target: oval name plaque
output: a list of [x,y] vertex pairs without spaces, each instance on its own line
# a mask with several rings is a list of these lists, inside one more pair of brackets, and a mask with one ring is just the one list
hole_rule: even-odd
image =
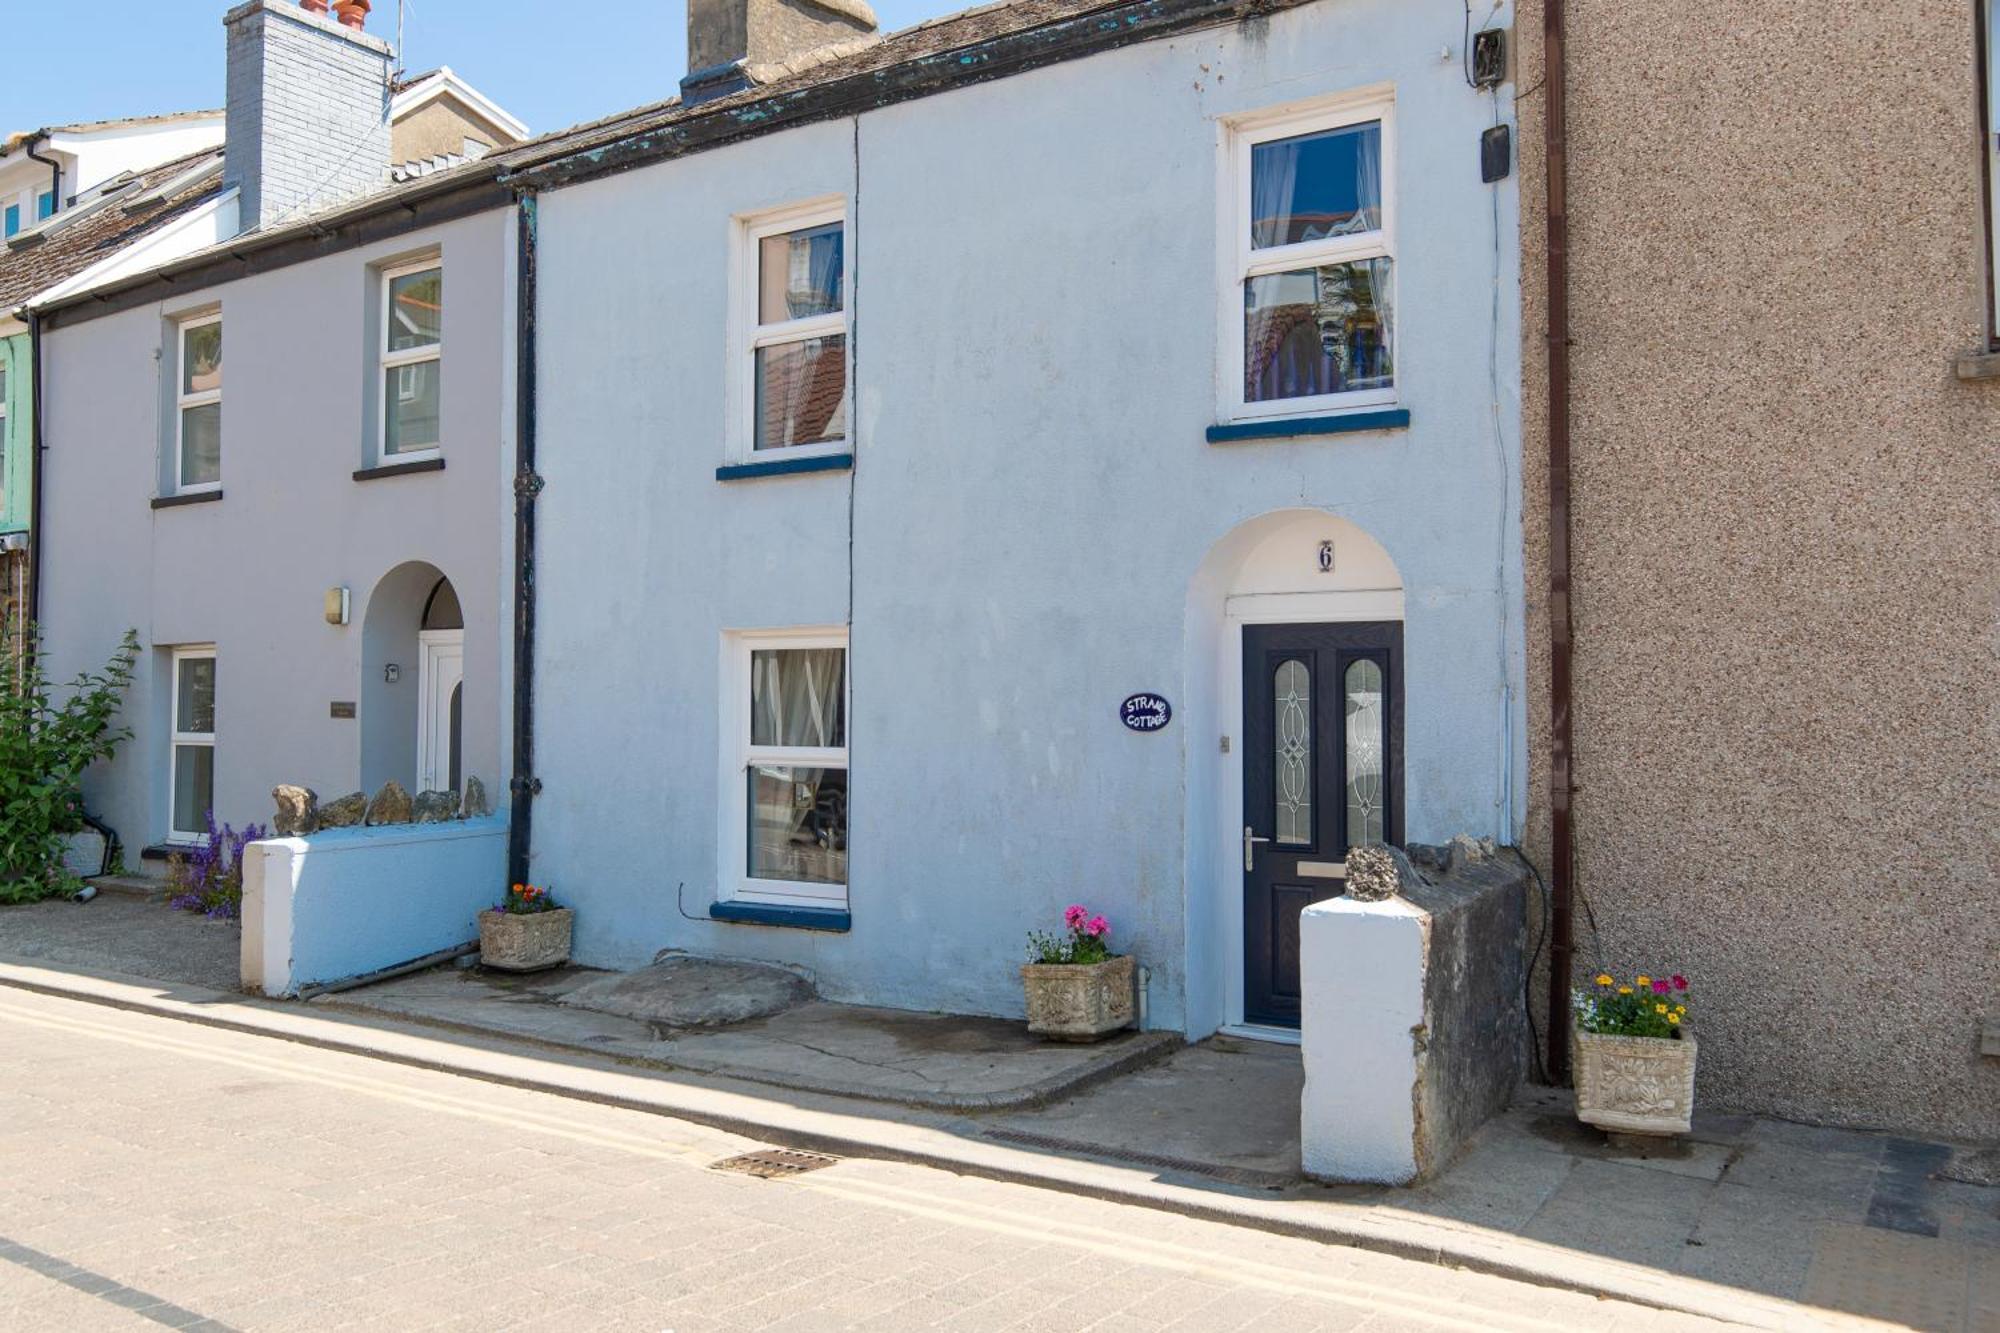
[[1120,706],[1120,718],[1124,726],[1133,731],[1152,732],[1165,728],[1172,718],[1172,704],[1163,696],[1143,691],[1126,698]]

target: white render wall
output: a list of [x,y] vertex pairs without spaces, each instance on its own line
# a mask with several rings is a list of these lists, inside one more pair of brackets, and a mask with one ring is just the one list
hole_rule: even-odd
[[[1461,79],[1457,12],[1382,0],[1323,0],[1251,24],[1141,45],[827,124],[805,127],[546,194],[541,220],[539,618],[535,874],[578,908],[577,955],[592,965],[638,966],[668,947],[802,963],[829,996],[916,1008],[1018,1014],[1022,939],[1078,900],[1109,913],[1116,941],[1152,970],[1151,1023],[1201,1033],[1227,1020],[1234,961],[1212,924],[1241,902],[1218,831],[1227,778],[1217,772],[1221,595],[1208,556],[1238,526],[1283,509],[1336,514],[1382,545],[1407,589],[1407,836],[1423,842],[1465,831],[1513,840],[1523,807],[1515,182],[1481,185],[1476,142],[1497,104]],[[1397,95],[1398,380],[1409,431],[1211,447],[1203,431],[1216,420],[1220,295],[1219,118],[1386,83]],[[850,933],[833,934],[696,921],[718,894],[718,680],[726,630],[852,623]],[[850,200],[858,469],[724,484],[728,259],[732,217],[832,193]],[[1118,725],[1118,701],[1139,689],[1166,692],[1180,712],[1164,734],[1136,735]]]
[[[44,459],[42,620],[52,675],[102,666],[125,627],[135,627],[145,648],[123,718],[136,736],[86,777],[86,805],[120,832],[129,859],[167,833],[171,646],[215,643],[218,653],[215,813],[220,822],[269,822],[273,785],[303,782],[329,798],[359,787],[366,712],[361,642],[371,594],[384,574],[409,560],[432,563],[454,582],[465,614],[464,769],[504,803],[511,612],[512,342],[513,213],[498,210],[416,233],[49,331],[43,340],[48,446]],[[445,269],[442,400],[444,471],[361,482],[351,475],[367,461],[363,387],[374,373],[373,265],[440,248]],[[162,470],[162,353],[174,314],[220,302],[224,331],[222,500],[153,510]],[[335,628],[322,619],[323,592],[339,585],[352,589],[350,624]],[[395,689],[416,694],[417,663],[409,660]],[[334,700],[363,704],[354,720],[330,717]]]

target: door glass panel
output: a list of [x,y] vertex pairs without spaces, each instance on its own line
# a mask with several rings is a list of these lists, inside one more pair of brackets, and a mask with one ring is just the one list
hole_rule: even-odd
[[1311,715],[1311,672],[1300,659],[1289,659],[1279,664],[1274,677],[1275,837],[1278,844],[1310,845],[1313,832],[1313,797]]
[[1353,662],[1346,670],[1343,685],[1346,726],[1346,772],[1347,838],[1349,847],[1385,841],[1384,766],[1384,697],[1382,668],[1374,661],[1364,659]]

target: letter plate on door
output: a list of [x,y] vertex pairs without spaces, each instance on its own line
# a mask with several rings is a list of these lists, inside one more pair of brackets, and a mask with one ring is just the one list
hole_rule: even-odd
[[1342,879],[1347,877],[1347,869],[1344,863],[1312,861],[1300,861],[1297,866],[1297,873],[1303,877]]

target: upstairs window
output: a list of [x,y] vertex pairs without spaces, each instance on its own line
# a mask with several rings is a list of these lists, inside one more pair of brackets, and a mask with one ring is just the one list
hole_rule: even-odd
[[383,327],[380,344],[380,450],[384,463],[435,455],[440,450],[442,269],[435,259],[386,270],[382,278]]
[[19,204],[7,205],[4,211],[4,230],[4,237],[10,237],[18,233],[21,229],[21,209]]
[[192,493],[217,489],[220,485],[222,366],[222,326],[220,314],[185,320],[177,326],[176,409],[174,468],[176,493]]
[[843,445],[847,435],[848,387],[844,222],[842,206],[838,202],[754,221],[747,230],[750,271],[747,283],[753,307],[742,321],[749,331],[748,345],[741,354],[749,381],[750,451]]
[[45,220],[53,216],[56,210],[56,197],[53,191],[44,191],[37,197],[36,206],[36,215],[37,221]]
[[1236,350],[1229,416],[1287,415],[1394,402],[1394,279],[1390,105],[1384,100],[1324,111],[1261,119],[1238,126],[1231,141],[1235,268],[1230,294],[1235,313],[1226,325]]

